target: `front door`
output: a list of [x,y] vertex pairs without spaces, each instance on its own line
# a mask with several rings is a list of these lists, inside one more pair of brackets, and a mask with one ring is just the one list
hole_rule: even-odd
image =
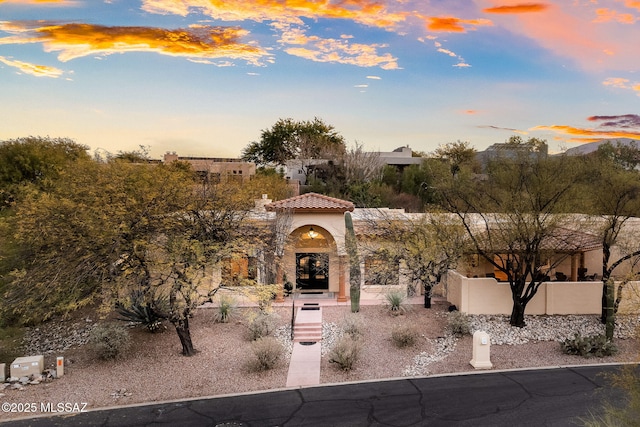
[[296,253],[296,284],[298,289],[303,290],[328,290],[329,284],[329,253]]

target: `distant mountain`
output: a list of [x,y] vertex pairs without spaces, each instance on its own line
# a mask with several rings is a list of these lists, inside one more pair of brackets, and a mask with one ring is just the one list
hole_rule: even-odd
[[589,143],[583,144],[566,150],[565,154],[567,155],[576,156],[585,155],[593,152],[597,150],[599,146],[608,143],[610,143],[614,145],[618,144],[625,145],[630,145],[634,144],[640,149],[640,140],[627,138],[617,138],[615,139],[607,139]]

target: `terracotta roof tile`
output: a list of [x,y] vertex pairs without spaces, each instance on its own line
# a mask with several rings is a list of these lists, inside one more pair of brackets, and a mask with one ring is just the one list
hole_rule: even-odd
[[306,193],[301,195],[271,203],[266,205],[265,208],[268,211],[292,210],[295,212],[314,211],[320,211],[345,212],[354,210],[354,204],[351,202],[323,195],[315,193]]

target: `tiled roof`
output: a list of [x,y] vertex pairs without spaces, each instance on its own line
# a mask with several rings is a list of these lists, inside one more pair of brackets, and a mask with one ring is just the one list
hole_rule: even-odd
[[295,212],[309,212],[326,211],[343,213],[347,211],[354,211],[354,204],[351,202],[323,195],[315,193],[307,193],[305,194],[282,200],[268,204],[264,207],[268,211],[272,211],[291,210]]

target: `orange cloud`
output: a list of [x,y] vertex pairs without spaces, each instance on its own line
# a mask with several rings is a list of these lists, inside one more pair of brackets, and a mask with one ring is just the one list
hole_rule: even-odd
[[579,128],[563,125],[554,125],[550,126],[536,126],[531,130],[550,130],[561,134],[587,137],[610,138],[636,138],[640,137],[640,132],[629,131],[603,130],[599,130],[583,128]]
[[65,0],[0,0],[0,3],[6,3],[29,4],[65,4],[69,5],[77,3],[75,1]]
[[640,11],[640,1],[638,0],[626,0],[625,2],[625,6],[629,8],[634,8]]
[[12,67],[19,69],[23,73],[38,77],[44,77],[57,78],[63,75],[63,71],[57,68],[43,65],[38,65],[16,60],[12,60],[2,56],[0,56],[0,62]]
[[90,55],[106,55],[117,53],[140,51],[154,52],[159,54],[192,58],[227,58],[242,59],[255,64],[259,64],[259,59],[267,54],[264,50],[258,47],[240,42],[240,38],[246,35],[247,31],[234,27],[203,27],[171,30],[147,27],[111,27],[87,24],[55,24],[33,27],[34,24],[0,22],[0,30],[14,35],[0,39],[0,44],[42,43],[46,52],[59,52],[58,59],[63,62]]
[[268,21],[286,22],[301,24],[301,18],[320,19],[347,19],[367,26],[389,28],[405,20],[410,14],[406,12],[393,12],[388,9],[384,2],[373,0],[348,0],[333,2],[329,1],[305,0],[260,0],[256,2],[249,2],[245,0],[143,0],[143,10],[154,13],[171,13],[185,16],[192,11],[196,11],[220,20],[235,21],[250,20],[259,22]]
[[[548,6],[537,13],[521,13],[508,15],[492,14],[495,24],[515,34],[530,38],[549,51],[588,70],[598,71],[610,69],[637,69],[638,45],[635,41],[640,38],[640,28],[636,25],[624,25],[630,21],[628,10],[615,14],[612,23],[607,25],[599,25],[593,20],[598,18],[596,11],[600,2],[590,1],[559,1],[533,2],[527,4],[544,4]],[[519,6],[518,0],[499,0],[501,5]],[[478,0],[489,10],[495,5],[492,0]],[[608,3],[624,3],[624,0],[617,0]],[[616,5],[621,11],[624,6]],[[626,6],[632,7],[628,0]],[[601,18],[607,14],[601,13]]]
[[601,8],[596,10],[597,18],[592,21],[596,23],[617,22],[627,24],[632,24],[637,20],[632,14],[624,13],[620,13],[614,10],[609,9],[605,8]]
[[427,17],[426,20],[427,24],[426,25],[428,30],[438,32],[466,32],[466,27],[471,26],[469,27],[482,26],[491,26],[494,24],[489,20],[481,19],[467,20],[454,17]]
[[640,82],[636,82],[632,83],[629,79],[624,78],[612,77],[613,78],[608,78],[604,80],[602,84],[605,86],[609,86],[620,89],[632,90],[640,93]]
[[511,5],[507,5],[488,8],[483,9],[483,12],[487,13],[502,14],[510,14],[531,13],[540,12],[546,10],[549,6],[543,3],[522,3],[524,4]]

